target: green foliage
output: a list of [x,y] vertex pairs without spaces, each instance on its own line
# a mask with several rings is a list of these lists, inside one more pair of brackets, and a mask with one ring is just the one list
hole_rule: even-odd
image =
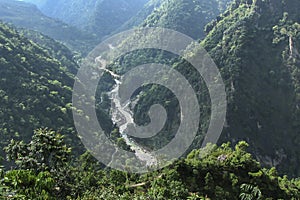
[[[195,38],[203,38],[204,34],[203,30],[206,23],[207,23],[215,17],[225,8],[228,1],[206,1],[196,0],[197,1],[184,0],[166,1],[150,1],[147,6],[158,6],[154,10],[144,21],[140,26],[149,27],[153,27],[157,26],[161,27],[174,29],[187,34]],[[110,68],[121,75],[133,67],[147,63],[157,63],[171,65],[186,77],[197,92],[201,109],[201,113],[205,113],[203,118],[201,118],[201,129],[191,149],[199,146],[203,138],[202,133],[206,132],[209,120],[210,109],[208,91],[200,75],[193,68],[190,64],[182,60],[176,56],[168,52],[164,52],[150,49],[131,52],[123,56]],[[168,119],[164,127],[156,136],[145,139],[133,138],[140,144],[150,149],[159,149],[167,144],[174,136],[178,128],[180,121],[180,113],[179,104],[176,98],[172,92],[163,86],[153,84],[144,87],[137,91],[132,100],[136,100],[138,95],[138,101],[136,105],[133,109],[135,122],[140,125],[146,125],[149,121],[148,111],[151,105],[160,104],[166,109],[168,115]],[[127,38],[128,42],[133,38]],[[190,24],[196,24],[193,26]]]
[[[30,31],[23,30],[19,33],[7,25],[0,23],[0,49],[1,53],[0,58],[1,71],[0,80],[0,131],[1,133],[0,152],[3,157],[3,153],[2,149],[13,139],[22,140],[26,142],[31,138],[33,130],[43,127],[48,127],[57,130],[66,137],[66,142],[73,147],[73,153],[78,155],[84,152],[84,148],[76,134],[74,124],[72,113],[75,108],[72,105],[72,89],[74,82],[74,78],[78,68],[77,60],[74,57],[73,53],[61,44],[46,36]],[[113,129],[113,125],[109,116],[110,100],[104,95],[101,99],[101,93],[97,93],[97,103],[96,108],[97,116],[101,118],[103,128],[109,134]],[[113,86],[114,82],[109,75],[105,75],[100,81],[100,85],[99,90],[108,90]],[[31,38],[32,40],[27,39],[23,35]],[[3,165],[8,166],[7,161]]]
[[243,184],[240,186],[241,192],[240,196],[239,196],[241,200],[252,200],[256,199],[257,200],[262,199],[262,195],[261,192],[258,187],[255,187],[251,185],[247,184]]
[[13,23],[16,27],[24,28],[40,32],[66,44],[70,49],[86,54],[101,40],[93,35],[83,30],[78,29],[62,22],[57,19],[51,18],[45,15],[35,6],[31,4],[26,3],[22,1],[10,0],[0,0],[0,20],[9,23]]
[[186,159],[176,161],[174,164],[157,172],[153,172],[143,175],[132,175],[116,171],[112,171],[109,173],[104,173],[98,184],[97,190],[92,189],[84,193],[80,199],[111,199],[115,198],[120,199],[295,199],[299,198],[299,181],[297,185],[297,180],[288,180],[287,177],[279,177],[275,169],[264,169],[260,165],[246,150],[247,143],[241,141],[234,149],[230,148],[230,144],[223,144],[221,147],[213,146],[206,147],[212,151],[208,154],[205,153],[207,149],[194,150]]
[[[289,180],[286,176],[282,177],[278,176],[275,168],[269,169],[262,168],[260,165],[247,151],[248,144],[244,142],[238,143],[233,150],[228,142],[219,147],[210,145],[203,149],[195,150],[188,155],[185,159],[178,160],[169,166],[155,172],[151,172],[142,175],[134,174],[113,170],[106,170],[87,152],[81,156],[72,164],[67,162],[67,159],[52,159],[52,157],[60,156],[64,153],[57,153],[62,151],[70,154],[63,141],[61,136],[53,132],[45,130],[38,130],[30,143],[17,146],[14,142],[14,146],[9,145],[6,149],[12,149],[18,152],[9,151],[8,155],[17,153],[19,157],[14,160],[23,159],[19,152],[25,152],[23,148],[33,150],[26,153],[23,157],[28,160],[40,157],[41,150],[53,152],[51,157],[39,160],[40,164],[35,167],[28,166],[28,169],[20,169],[8,171],[1,171],[1,191],[0,195],[14,199],[93,199],[97,200],[116,199],[130,200],[159,199],[247,199],[298,199],[300,196],[300,180]],[[36,169],[40,166],[47,166],[43,168]],[[53,165],[49,165],[49,158]],[[24,165],[19,167],[24,168]],[[45,143],[46,138],[48,142]],[[34,148],[36,146],[40,148]]]
[[[203,31],[206,24],[212,20],[222,12],[229,0],[212,0],[208,1],[200,0],[175,0],[171,1],[167,0],[163,0],[160,6],[153,11],[145,20],[142,24],[142,26],[151,27],[159,27],[168,28],[184,33],[193,38],[197,39],[201,38],[201,39],[205,36]],[[190,25],[193,24],[193,26]]]
[[[5,149],[9,160],[14,161],[16,169],[10,170],[0,170],[0,199],[7,199],[142,199],[284,199],[300,199],[300,180],[278,175],[285,171],[294,176],[299,174],[299,132],[300,106],[299,35],[299,18],[297,14],[300,4],[298,0],[283,1],[279,0],[268,1],[262,0],[235,0],[231,6],[213,22],[206,26],[207,36],[201,43],[209,52],[219,67],[225,82],[229,105],[227,124],[221,140],[226,141],[232,140],[233,144],[225,143],[220,146],[210,145],[202,149],[197,149],[200,145],[209,120],[210,110],[208,93],[200,76],[188,63],[165,52],[141,51],[139,55],[132,53],[119,60],[118,66],[111,66],[116,72],[124,73],[131,67],[144,62],[161,62],[171,65],[186,77],[196,91],[203,116],[198,134],[193,145],[194,150],[187,156],[178,160],[161,170],[140,175],[108,169],[98,163],[88,151],[74,161],[70,162],[71,150],[67,144],[77,147],[79,143],[76,139],[72,117],[71,91],[77,66],[72,53],[49,38],[33,32],[24,31],[20,34],[5,25],[0,24],[0,101],[1,105],[0,114],[1,147],[8,145]],[[154,26],[159,25],[184,30],[197,38],[201,38],[203,24],[196,20],[201,14],[202,5],[209,6],[207,13],[209,17],[215,14],[217,2],[214,6],[206,1],[166,1],[148,17],[144,25]],[[137,141],[147,144],[154,149],[164,145],[173,138],[172,132],[178,127],[179,117],[178,103],[172,94],[168,89],[155,85],[149,85],[141,94],[135,112],[135,120],[140,124],[146,124],[148,119],[145,113],[153,103],[160,103],[166,108],[171,119],[153,141]],[[97,115],[104,116],[104,126],[108,136],[120,147],[130,150],[108,117],[110,104],[109,97],[102,92],[111,90],[114,84],[111,75],[105,74],[96,94]],[[59,130],[65,137],[48,129],[37,129],[31,138],[31,130],[45,126]],[[193,56],[200,46],[195,43],[188,55]],[[247,150],[248,146],[263,163],[259,163]],[[279,168],[263,168],[266,164],[279,166]],[[194,27],[190,26],[190,21],[201,26]],[[243,139],[250,143],[236,142]],[[33,40],[26,39],[22,33]],[[79,154],[78,148],[75,152]]]
[[[296,148],[299,140],[299,108],[299,103],[296,99],[299,92],[297,88],[299,71],[296,66],[297,62],[299,45],[297,41],[298,35],[298,20],[296,8],[300,8],[299,1],[258,1],[234,1],[230,8],[211,26],[208,35],[201,44],[205,47],[220,68],[226,87],[228,98],[227,126],[223,133],[222,142],[236,138],[246,140],[251,144],[252,150],[260,159],[264,165],[276,165],[281,172],[296,176],[300,175],[297,167],[291,169],[299,160],[299,148]],[[268,156],[271,161],[266,161]],[[284,142],[281,141],[284,136]]]
[[[226,87],[228,106],[226,123],[219,143],[230,141],[235,145],[235,141],[242,140],[248,141],[251,146],[251,151],[257,156],[264,166],[277,166],[280,173],[287,173],[292,176],[299,176],[300,172],[297,166],[300,159],[300,154],[298,146],[300,140],[299,133],[300,106],[299,59],[299,17],[296,10],[300,8],[300,2],[295,0],[287,1],[276,0],[272,1],[255,0],[235,0],[229,8],[206,27],[207,36],[199,43],[193,44],[187,55],[193,57],[202,45],[207,50],[219,68]],[[192,86],[196,93],[198,98],[202,115],[198,133],[190,149],[199,148],[206,133],[210,118],[210,100],[207,88],[198,72],[188,63],[164,52],[156,52],[149,50],[137,52],[125,56],[120,61],[119,66],[112,67],[116,72],[125,73],[130,67],[145,63],[155,63],[168,64],[185,76]],[[168,120],[163,130],[154,137],[146,140],[133,138],[139,143],[151,149],[158,149],[167,144],[174,136],[180,122],[178,103],[176,99],[168,89],[155,85],[151,85],[139,91],[139,101],[133,109],[135,121],[140,125],[144,125],[149,122],[148,111],[151,105],[159,103],[165,107],[168,113]],[[192,26],[185,21],[185,16],[191,14],[190,19],[196,18],[197,14],[191,11],[201,3],[210,3],[197,1],[166,1],[155,11],[157,15],[153,14],[145,21],[144,26],[156,26],[181,28],[185,30],[199,28],[199,26]],[[180,16],[180,21],[175,17]]]
[[106,184],[107,180],[105,177],[106,173],[107,172],[100,170],[104,168],[104,166],[98,163],[98,161],[88,152],[83,153],[79,158],[77,158],[73,165],[69,165],[68,178],[68,179],[70,187],[71,185],[69,194],[67,195],[77,199],[77,196],[80,196],[88,191],[89,193],[98,189],[100,183]]
[[23,29],[19,30],[21,35],[25,35],[24,36],[40,46],[45,50],[47,51],[48,55],[49,55],[53,58],[59,61],[61,64],[60,70],[61,70],[67,73],[70,72],[73,74],[76,74],[78,68],[78,64],[77,64],[80,57],[75,53],[72,51],[62,43],[43,34],[39,32],[31,30],[26,29]]
[[33,171],[25,170],[11,170],[13,171],[8,171],[5,175],[2,181],[2,184],[9,188],[11,188],[13,192],[9,195],[5,197],[7,198],[18,199],[43,199],[47,200],[51,199],[55,199],[51,194],[55,188],[54,189],[55,184],[55,180],[51,177],[50,173],[46,171],[45,172],[41,172],[36,175]]
[[[72,105],[71,107],[72,93],[71,88],[73,87],[74,77],[78,67],[69,52],[62,52],[55,54],[54,51],[62,47],[55,42],[43,43],[48,48],[44,48],[20,35],[20,34],[6,25],[0,23],[0,49],[1,53],[0,57],[1,63],[0,74],[0,101],[1,105],[0,110],[0,121],[1,143],[0,142],[1,155],[3,155],[2,149],[10,140],[15,138],[27,141],[31,138],[33,130],[43,127],[49,127],[59,130],[63,134],[67,135],[66,139],[68,144],[73,144],[77,152],[83,149],[79,141],[75,134],[72,116]],[[52,44],[53,50],[49,50]],[[55,58],[49,55],[56,55]]]
[[21,169],[29,169],[38,172],[46,171],[57,172],[61,169],[65,167],[68,162],[70,158],[71,149],[67,147],[63,140],[63,136],[53,131],[45,129],[40,129],[35,131],[30,143],[26,144],[22,141],[18,141],[12,140],[11,142],[5,149],[7,156],[8,161],[15,161],[16,165]]
[[[14,161],[17,166],[17,168],[21,170],[6,174],[7,182],[13,185],[15,189],[30,187],[35,190],[39,190],[42,194],[47,186],[49,190],[51,189],[53,195],[57,192],[63,198],[69,191],[69,187],[66,181],[69,171],[68,166],[70,159],[71,149],[67,147],[63,139],[63,136],[53,131],[45,129],[40,129],[35,131],[31,141],[26,144],[22,141],[16,141],[12,140],[10,144],[5,149],[8,161]],[[26,194],[26,189],[24,195],[30,195],[39,194],[34,191],[30,191],[30,194]],[[54,190],[54,185],[56,189]]]

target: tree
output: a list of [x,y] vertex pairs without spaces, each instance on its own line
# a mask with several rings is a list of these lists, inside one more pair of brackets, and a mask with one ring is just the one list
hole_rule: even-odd
[[51,176],[50,172],[41,172],[36,175],[33,171],[29,170],[12,170],[7,172],[2,180],[1,179],[2,188],[6,188],[4,195],[2,195],[4,199],[44,199],[46,200],[55,199],[53,195],[51,195],[55,189],[55,180]]
[[58,171],[67,164],[70,158],[71,148],[67,147],[63,139],[63,136],[53,131],[46,129],[39,129],[34,132],[31,142],[27,143],[27,144],[22,141],[11,140],[11,142],[5,149],[7,156],[8,161],[15,161],[16,165],[21,169],[29,169],[38,172],[45,171],[49,171],[53,172]]
[[[49,173],[53,179],[55,183],[55,190],[53,190],[55,196],[60,199],[65,196],[69,194],[71,190],[70,177],[70,170],[69,163],[71,152],[71,148],[67,147],[63,139],[63,136],[51,130],[45,129],[39,129],[35,131],[31,141],[28,144],[23,141],[18,141],[12,140],[10,144],[5,148],[7,155],[7,159],[10,161],[14,161],[17,166],[18,170],[25,170],[33,172],[37,177],[42,173]],[[30,188],[30,185],[27,186]]]
[[262,199],[262,194],[260,190],[257,186],[255,186],[248,184],[243,184],[240,186],[241,192],[240,196],[239,196],[241,200],[257,200]]

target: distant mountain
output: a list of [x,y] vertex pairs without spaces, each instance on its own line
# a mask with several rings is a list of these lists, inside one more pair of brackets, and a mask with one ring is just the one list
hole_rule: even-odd
[[41,8],[46,2],[46,0],[19,0],[22,1],[30,3],[37,5],[37,7]]
[[148,0],[71,0],[58,0],[54,1],[52,0],[48,0],[41,8],[42,12],[47,15],[51,17],[59,19],[71,25],[73,25],[81,29],[94,33],[101,38],[105,36],[110,34],[121,26],[141,9]]
[[[141,24],[141,26],[148,27],[155,27],[155,26],[173,29],[186,34],[195,39],[202,38],[204,37],[204,29],[205,25],[215,19],[218,15],[224,11],[231,0],[193,0],[195,1],[187,0],[162,0],[158,1],[150,1],[147,5],[149,6],[144,9],[144,14],[151,10],[149,8],[154,8]],[[139,19],[144,15],[141,12]],[[157,7],[155,6],[160,5]]]
[[118,29],[116,30],[119,31],[126,30],[139,25],[156,9],[162,4],[164,0],[149,0],[137,14],[131,18],[126,22]]
[[14,24],[15,26],[29,29],[33,30],[38,31],[57,40],[62,42],[72,49],[81,52],[89,52],[98,43],[95,36],[86,32],[66,24],[56,19],[53,19],[42,14],[35,5],[20,1],[10,0],[0,0],[0,20]]

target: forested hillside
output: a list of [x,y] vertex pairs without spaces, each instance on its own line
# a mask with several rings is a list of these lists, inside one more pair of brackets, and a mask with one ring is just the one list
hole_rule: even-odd
[[173,29],[180,32],[184,33],[191,37],[195,39],[203,38],[205,36],[204,31],[204,26],[208,23],[215,19],[222,11],[224,11],[231,0],[210,0],[212,1],[198,0],[193,1],[187,0],[173,0],[175,1],[162,0],[161,5],[157,8],[153,10],[141,24],[141,26],[148,27],[155,27],[155,26]]
[[[36,5],[14,0],[0,0],[0,29],[0,199],[25,200],[29,199],[90,200],[166,200],[209,200],[300,199],[300,61],[300,0],[108,0],[25,0]],[[196,40],[184,53],[186,57],[194,58],[203,46],[215,62],[225,83],[228,107],[223,131],[218,143],[201,147],[211,119],[212,107],[207,86],[199,72],[184,58],[159,49],[140,49],[118,57],[105,69],[98,62],[93,51],[86,59],[82,57],[107,36],[134,27],[160,27],[172,29],[188,35]],[[138,159],[150,152],[163,148],[175,138],[183,116],[180,109],[179,100],[171,90],[159,84],[142,85],[123,106],[120,99],[113,101],[123,79],[115,74],[123,75],[131,69],[146,63],[156,63],[169,65],[180,73],[191,85],[199,104],[200,119],[198,131],[190,148],[179,158],[165,163],[163,156],[154,158],[158,165],[145,165],[149,171],[143,174],[131,173],[131,160],[119,155],[121,149],[134,153]],[[80,106],[91,103],[103,131],[115,148],[112,154],[96,144],[91,151],[100,149],[111,161],[107,166],[95,159],[82,143],[83,136],[90,134],[88,126],[79,137],[75,127],[72,111],[88,122],[93,120]],[[136,125],[146,125],[151,122],[150,107],[158,103],[164,107],[168,118],[164,126],[156,135],[149,138],[134,138],[120,127],[132,119]],[[97,72],[85,74],[88,80],[96,79],[101,72],[101,77],[94,96],[73,93],[73,87],[80,64],[91,64]],[[112,50],[135,41],[136,37],[128,37],[108,47]],[[125,163],[120,172],[111,163],[116,160]],[[90,86],[79,80],[77,85],[85,90]],[[78,108],[72,101],[72,95],[79,98]],[[96,129],[91,135],[96,139],[100,138]],[[143,78],[144,70],[138,73]],[[178,88],[183,84],[178,81]]]
[[299,111],[299,47],[299,31],[300,31],[298,10],[300,6],[300,2],[296,0],[283,1],[279,0],[266,1],[259,0],[255,1],[236,1],[223,15],[218,21],[207,26],[207,30],[211,30],[202,44],[210,53],[222,72],[227,85],[229,109],[227,116],[227,127],[223,133],[223,141],[244,139],[250,143],[253,151],[263,163],[278,167],[282,171],[295,175],[300,175],[298,164],[300,160],[299,144],[300,140],[299,129],[299,122],[300,118]]
[[[199,45],[204,46],[216,63],[220,70],[226,86],[228,105],[227,119],[220,142],[245,140],[251,144],[251,150],[264,165],[277,166],[281,172],[296,176],[300,174],[298,166],[299,160],[299,85],[299,53],[298,41],[299,33],[299,17],[296,11],[300,5],[297,1],[236,1],[223,13],[205,27],[207,36],[190,53],[197,52]],[[113,69],[121,73],[126,72],[130,67],[149,62],[157,62],[171,64],[189,79],[197,91],[201,112],[205,113],[201,119],[200,129],[192,148],[199,148],[204,134],[207,130],[210,113],[210,101],[208,97],[206,88],[198,74],[192,71],[191,66],[187,63],[176,59],[171,62],[165,62],[170,59],[170,55],[166,53],[160,54],[150,52],[152,56],[145,57],[149,52],[144,51],[139,54],[127,55],[117,67]],[[158,102],[163,104],[171,113],[164,130],[157,136],[146,140],[136,139],[142,144],[155,149],[159,148],[172,139],[174,130],[177,130],[179,122],[178,111],[178,103],[166,88],[155,85],[148,88],[139,98],[138,106],[134,108],[135,121],[140,125],[150,121],[146,113],[150,106]],[[169,15],[172,11],[182,7],[175,3],[180,1],[172,1],[169,5],[176,5],[165,10],[166,15],[157,15],[156,19],[151,15],[145,21],[145,26],[151,26],[151,18],[156,23],[164,22],[159,26],[181,29],[186,33],[195,34],[200,30],[191,25],[192,23],[182,23],[187,18],[181,17],[176,20]],[[183,5],[194,5],[189,8],[194,8],[197,0]],[[188,15],[192,20],[195,15]],[[199,38],[204,37],[199,31]]]
[[[43,48],[31,41],[18,34],[16,31],[1,23],[0,28],[1,41],[0,39],[1,58],[0,62],[1,68],[0,78],[1,86],[0,94],[1,94],[0,120],[1,142],[1,155],[3,155],[3,147],[13,138],[19,138],[27,141],[30,139],[34,129],[46,127],[61,131],[63,133],[68,135],[67,140],[77,147],[79,145],[79,141],[76,136],[71,115],[71,99],[74,74],[77,70],[78,66],[73,60],[73,55],[65,51],[59,53],[54,51],[61,49],[61,47],[53,42],[53,46],[50,46],[51,50]],[[62,57],[61,62],[50,54],[57,54],[57,58]]]
[[[0,92],[1,96],[0,119],[0,133],[1,131],[0,155],[4,157],[3,149],[11,139],[21,139],[27,142],[31,137],[34,130],[40,128],[47,128],[59,131],[62,135],[66,136],[65,141],[73,148],[73,152],[76,156],[85,150],[79,139],[76,131],[74,125],[72,113],[73,108],[72,103],[72,90],[75,76],[79,67],[73,53],[66,47],[60,43],[48,37],[36,32],[24,30],[18,32],[12,28],[0,22],[1,41],[0,39],[1,56],[0,65],[1,65]],[[104,121],[102,125],[107,134],[114,131],[114,134],[110,134],[112,140],[121,140],[118,131],[114,129],[113,125],[109,116],[109,109],[110,104],[106,98],[104,101],[98,92],[96,109],[97,115]],[[107,75],[99,82],[99,90],[104,91],[110,89],[113,83],[112,79]],[[9,167],[6,162],[6,167]]]
[[[171,165],[161,170],[141,175],[118,171],[109,169],[103,170],[101,165],[94,160],[89,153],[85,153],[77,159],[70,162],[71,149],[65,145],[62,136],[52,131],[42,130],[37,130],[30,143],[26,143],[18,141],[12,141],[6,150],[9,159],[17,164],[16,169],[8,171],[1,171],[0,189],[0,197],[6,199],[56,199],[111,200],[115,199],[126,200],[137,199],[142,200],[151,199],[155,200],[180,199],[206,200],[211,199],[222,200],[226,199],[230,200],[263,199],[287,199],[296,200],[300,198],[300,181],[296,179],[290,180],[285,176],[279,177],[275,168],[267,169],[262,167],[246,150],[248,146],[246,142],[239,142],[233,150],[228,143],[221,146],[209,146],[201,150],[195,150],[186,157],[176,161]],[[209,150],[211,154],[205,154]]]
[[42,33],[65,44],[70,48],[81,53],[87,54],[100,40],[91,34],[85,31],[80,30],[63,22],[59,20],[48,17],[41,12],[37,7],[32,4],[26,3],[21,1],[11,0],[0,0],[0,20],[11,23],[15,26],[28,29],[37,31]]
[[117,31],[122,31],[127,30],[134,27],[139,26],[152,12],[160,7],[160,5],[165,1],[161,0],[148,0],[148,1],[140,10],[137,14],[132,17],[127,21],[119,28],[118,27]]
[[83,30],[88,31],[97,35],[97,37],[101,38],[110,34],[117,29],[124,23],[132,17],[143,7],[147,0],[83,0],[72,1],[66,0],[47,0],[41,9],[45,14],[51,17],[59,19],[67,23],[75,26]]

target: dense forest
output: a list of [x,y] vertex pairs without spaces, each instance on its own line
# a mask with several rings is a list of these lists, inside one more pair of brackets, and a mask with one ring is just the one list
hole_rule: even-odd
[[[282,2],[278,1],[235,1],[227,10],[205,26],[206,36],[200,43],[210,54],[219,68],[226,86],[228,105],[226,124],[219,143],[230,141],[234,143],[243,139],[250,144],[251,150],[265,166],[277,166],[280,170],[293,176],[299,176],[299,150],[298,146],[299,140],[299,90],[298,45],[299,29],[298,25],[299,17],[295,13],[300,4],[295,1]],[[143,124],[149,121],[146,110],[152,105],[164,99],[164,106],[168,108],[167,101],[171,106],[170,111],[173,118],[168,120],[168,124],[158,137],[139,141],[150,148],[160,148],[161,143],[166,144],[172,137],[172,133],[178,126],[178,117],[174,108],[178,103],[166,88],[154,85],[141,95],[138,105],[135,109],[134,115],[137,123]],[[198,93],[201,111],[206,113],[202,120],[199,132],[192,148],[199,148],[208,124],[210,112],[210,104],[205,86],[198,83],[203,83],[197,72],[193,72],[186,61],[176,60],[171,62],[165,62],[171,55],[159,53],[158,57],[155,53],[152,59],[149,55],[146,61],[157,62],[163,62],[171,64],[191,81]],[[127,55],[121,64],[113,68],[116,72],[125,73],[132,66],[127,64],[129,60],[137,65],[146,62],[140,59],[146,56],[141,51],[140,55]],[[197,44],[190,54],[196,54],[199,48]],[[151,26],[151,22],[145,20],[143,26]],[[195,2],[186,1],[184,5],[191,4]],[[285,140],[281,142],[284,134]],[[187,20],[187,24],[192,23]]]
[[[46,36],[30,31],[23,31],[19,32],[4,24],[0,24],[1,46],[1,109],[1,129],[1,155],[4,156],[3,149],[11,139],[21,139],[29,142],[34,129],[49,127],[58,131],[66,136],[66,142],[75,149],[74,153],[79,154],[85,150],[76,133],[72,116],[72,89],[74,82],[75,75],[79,67],[76,61],[74,54],[65,46]],[[106,122],[103,126],[107,132],[113,131],[113,125],[108,116],[108,114],[100,104],[106,102],[100,102],[96,113]],[[104,78],[101,82],[102,88],[106,88],[113,84]]]
[[[243,200],[266,199],[300,199],[300,149],[300,71],[299,67],[300,29],[299,0],[124,0],[75,0],[71,1],[33,0],[20,1],[10,0],[0,0],[0,75],[0,199],[65,199],[102,200],[119,199],[129,200],[198,199],[239,199]],[[162,130],[151,138],[125,137],[112,111],[114,104],[112,92],[120,83],[116,76],[121,76],[136,66],[148,63],[158,63],[170,65],[184,76],[195,90],[201,114],[198,132],[189,150],[178,159],[155,171],[149,165],[149,172],[138,174],[114,169],[99,162],[81,140],[83,135],[78,135],[73,117],[74,112],[83,114],[88,122],[89,116],[72,103],[73,88],[78,70],[86,60],[85,56],[101,41],[113,34],[134,27],[161,27],[175,30],[185,34],[196,40],[184,54],[192,58],[204,47],[218,67],[226,87],[228,110],[222,134],[217,144],[202,145],[208,126],[212,109],[207,87],[202,77],[187,60],[162,50],[144,49],[128,53],[118,58],[104,70],[94,97],[83,97],[94,99],[96,114],[106,135],[116,147],[131,152],[137,151],[134,145],[143,147],[143,151],[150,152],[161,148],[173,139],[179,126],[181,117],[178,99],[168,88],[155,84],[146,85],[134,93],[128,105],[134,122],[140,126],[150,123],[149,110],[152,105],[159,104],[165,108],[168,118]],[[119,44],[120,48],[135,38],[127,37]],[[116,153],[111,156],[112,161]]]
[[[202,149],[192,151],[186,158],[179,159],[164,169],[150,173],[140,175],[104,168],[87,152],[76,159],[71,159],[71,148],[66,145],[62,136],[56,132],[44,129],[35,131],[31,141],[27,143],[13,140],[5,149],[8,159],[15,162],[16,169],[8,171],[1,171],[1,197],[5,199],[99,199],[107,200],[120,199],[128,200],[135,199],[191,199],[195,200],[202,199],[300,199],[300,180],[296,179],[290,180],[286,176],[280,177],[275,168],[267,169],[262,167],[246,150],[249,145],[245,142],[239,142],[233,150],[228,142],[219,147],[212,145]],[[206,155],[205,151],[212,151]]]
[[[299,18],[296,11],[300,6],[299,1],[277,1],[257,1],[241,3],[236,2],[217,22],[209,25],[208,30],[212,29],[202,43],[212,56],[223,73],[228,86],[229,107],[227,117],[229,127],[224,130],[224,142],[230,138],[245,139],[253,146],[253,150],[261,162],[274,166],[294,176],[299,176],[299,148],[297,148],[299,141],[299,67],[298,61],[299,56],[297,52],[299,48]],[[282,142],[283,134],[285,138]]]
[[50,37],[63,43],[73,50],[78,52],[87,54],[93,47],[94,43],[98,41],[96,36],[90,33],[85,30],[81,30],[71,25],[64,23],[57,19],[48,17],[41,12],[35,5],[25,3],[21,1],[7,0],[0,0],[0,20],[10,23],[20,28],[24,28],[40,32]]
[[[169,28],[186,34],[191,37],[196,39],[204,37],[204,26],[210,22],[218,16],[226,7],[228,0],[224,0],[218,1],[219,0],[211,1],[193,1],[178,0],[174,1],[163,1],[161,5],[150,14],[147,17],[141,25],[144,26]],[[197,26],[186,26],[189,24],[197,24]]]

